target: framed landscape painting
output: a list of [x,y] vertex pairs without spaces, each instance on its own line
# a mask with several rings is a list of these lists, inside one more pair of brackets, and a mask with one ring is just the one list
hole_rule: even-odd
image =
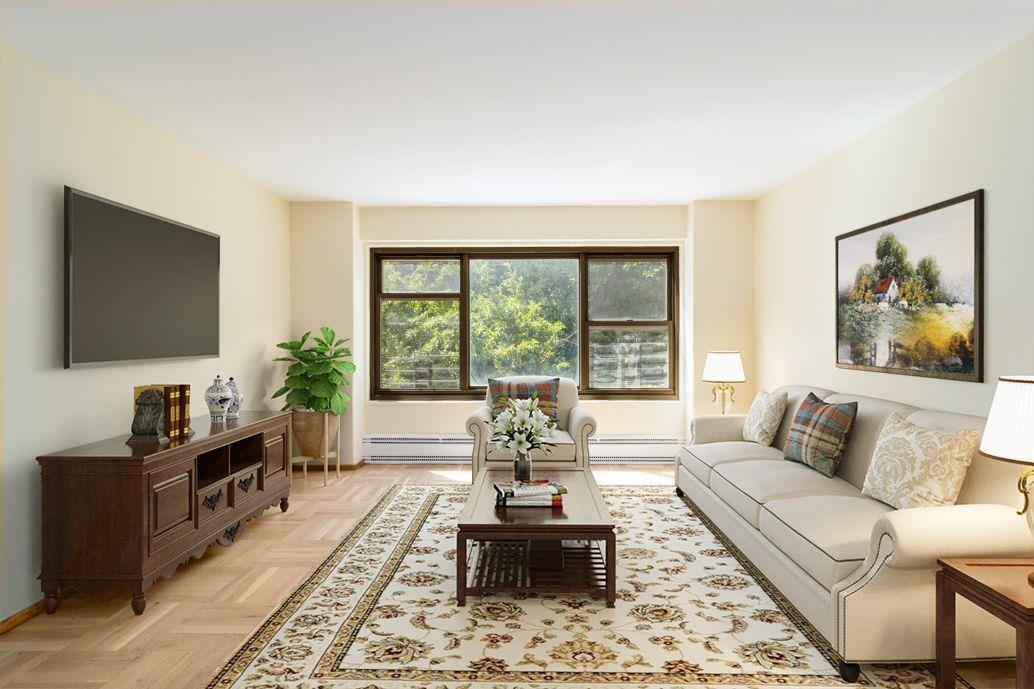
[[836,237],[836,366],[844,368],[976,382],[983,381],[983,273],[983,189]]

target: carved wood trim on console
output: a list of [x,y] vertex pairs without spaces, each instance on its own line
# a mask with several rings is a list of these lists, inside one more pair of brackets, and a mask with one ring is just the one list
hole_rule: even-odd
[[195,436],[171,445],[125,445],[126,435],[39,457],[43,487],[43,564],[40,579],[44,595],[43,608],[49,615],[57,609],[59,592],[68,588],[87,594],[119,588],[133,594],[131,606],[136,614],[142,614],[146,605],[145,590],[157,579],[170,577],[182,563],[201,557],[212,543],[232,544],[244,524],[275,504],[287,511],[290,488],[285,451],[290,437],[291,412],[242,412],[240,419],[212,426],[206,416],[192,420]]

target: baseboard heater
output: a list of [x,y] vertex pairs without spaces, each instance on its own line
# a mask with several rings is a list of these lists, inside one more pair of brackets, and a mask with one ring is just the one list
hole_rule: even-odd
[[[364,437],[363,456],[367,464],[448,464],[469,463],[472,451],[472,439],[468,436],[456,434],[443,435],[423,434],[369,434]],[[673,436],[611,435],[589,438],[590,462],[595,463],[657,463],[673,461],[684,439]]]

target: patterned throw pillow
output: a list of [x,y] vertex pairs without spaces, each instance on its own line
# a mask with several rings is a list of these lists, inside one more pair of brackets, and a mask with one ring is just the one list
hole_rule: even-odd
[[862,493],[899,509],[955,504],[980,437],[979,429],[950,430],[930,429],[912,423],[895,412],[885,422],[875,447],[873,456],[864,481]]
[[539,410],[555,422],[559,422],[559,377],[542,380],[538,382],[515,382],[496,379],[489,379],[488,388],[492,406],[492,416],[496,416],[506,408],[506,402],[507,398],[518,399],[527,399],[537,394]]
[[770,446],[774,439],[782,419],[787,402],[787,396],[785,392],[777,394],[761,390],[753,400],[746,417],[743,430],[743,440],[759,443],[764,446]]
[[810,393],[798,409],[790,429],[784,449],[784,455],[786,459],[805,463],[828,477],[834,477],[852,432],[857,412],[857,402],[834,404],[823,403],[814,393]]

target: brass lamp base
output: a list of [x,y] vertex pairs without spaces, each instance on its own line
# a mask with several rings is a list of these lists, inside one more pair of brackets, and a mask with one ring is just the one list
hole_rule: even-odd
[[[1018,490],[1023,496],[1024,500],[1022,509],[1017,512],[1021,515],[1026,514],[1029,527],[1034,535],[1034,510],[1031,509],[1030,500],[1030,488],[1027,483],[1034,477],[1034,467],[1023,472],[1019,478],[1018,483]],[[1034,588],[1034,572],[1028,573],[1028,584]]]
[[731,384],[722,382],[715,385],[712,390],[712,404],[717,401],[719,394],[721,394],[721,414],[725,415],[727,412],[726,398],[728,395],[728,400],[730,405],[735,402],[734,397],[735,389]]

